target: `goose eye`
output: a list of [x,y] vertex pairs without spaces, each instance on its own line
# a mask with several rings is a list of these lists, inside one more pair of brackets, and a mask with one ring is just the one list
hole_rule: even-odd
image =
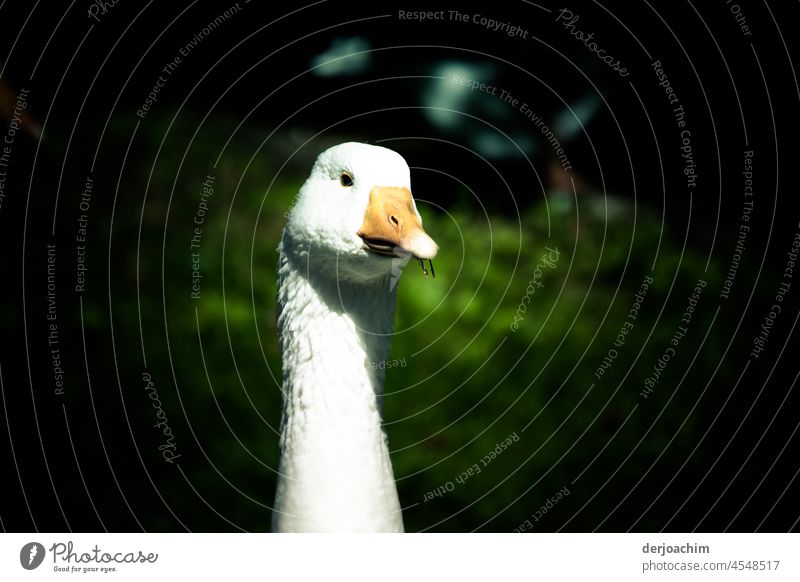
[[353,178],[350,174],[345,172],[341,174],[340,178],[340,182],[342,186],[347,187],[351,187],[353,184]]

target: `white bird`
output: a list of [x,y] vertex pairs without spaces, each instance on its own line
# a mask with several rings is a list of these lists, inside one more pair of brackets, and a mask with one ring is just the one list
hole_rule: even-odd
[[413,257],[420,261],[434,259],[439,247],[425,232],[410,189],[410,170],[402,156],[386,148],[359,143],[344,143],[326,150],[317,159],[289,215],[279,247],[277,315],[280,348],[282,352],[283,398],[280,445],[281,455],[272,523],[273,531],[282,532],[403,532],[403,521],[385,433],[382,426],[382,397],[385,361],[390,350],[399,267]]

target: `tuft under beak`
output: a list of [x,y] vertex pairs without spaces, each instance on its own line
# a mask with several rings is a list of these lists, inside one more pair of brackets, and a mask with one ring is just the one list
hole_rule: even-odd
[[387,187],[375,187],[370,193],[369,200],[362,225],[357,234],[362,238],[365,248],[376,253],[392,256],[402,256],[411,253],[416,259],[433,259],[438,251],[438,246],[424,230],[414,210],[411,193],[407,188]]

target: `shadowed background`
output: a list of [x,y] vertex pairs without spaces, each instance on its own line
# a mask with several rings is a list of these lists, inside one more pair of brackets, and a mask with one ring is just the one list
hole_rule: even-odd
[[[557,5],[510,2],[459,11],[468,21],[453,17],[450,6],[377,5],[366,12],[333,0],[300,7],[201,2],[38,9],[19,3],[0,6],[0,83],[5,136],[14,130],[0,210],[4,345],[0,356],[4,417],[2,526],[8,530],[211,531],[268,530],[278,457],[280,362],[274,320],[277,246],[287,213],[318,152],[349,139],[383,145],[402,153],[412,169],[412,188],[427,230],[441,247],[432,280],[410,263],[400,284],[396,329],[386,382],[385,421],[407,531],[586,531],[787,530],[796,528],[797,458],[790,454],[797,424],[796,365],[789,342],[798,315],[795,284],[784,275],[798,228],[789,142],[799,94],[779,24],[797,16],[795,8],[747,4],[747,35],[729,6],[660,2],[629,7],[575,2],[569,19]],[[624,77],[600,60],[575,31],[593,32],[597,45],[628,68]],[[744,220],[745,151],[753,151],[754,207]],[[770,323],[764,352],[754,357],[754,342],[777,301],[783,309]],[[400,15],[400,11],[444,10],[442,19],[422,21]],[[687,323],[681,321],[699,280],[705,284]],[[673,105],[653,62],[659,61],[679,102]],[[651,384],[646,382],[671,344],[676,351]],[[680,128],[673,108],[684,107],[686,127]],[[24,120],[18,96],[27,94]],[[669,344],[682,325],[686,335]]]

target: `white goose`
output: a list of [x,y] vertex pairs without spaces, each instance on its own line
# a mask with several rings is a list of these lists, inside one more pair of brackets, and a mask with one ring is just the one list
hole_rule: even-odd
[[439,248],[425,232],[410,191],[410,171],[402,156],[386,148],[358,143],[345,143],[326,150],[317,159],[288,218],[279,247],[278,326],[283,375],[280,467],[272,522],[273,532],[344,531],[403,532],[403,521],[382,421],[383,369],[372,365],[388,358],[393,325],[398,267],[412,258],[432,260]]

